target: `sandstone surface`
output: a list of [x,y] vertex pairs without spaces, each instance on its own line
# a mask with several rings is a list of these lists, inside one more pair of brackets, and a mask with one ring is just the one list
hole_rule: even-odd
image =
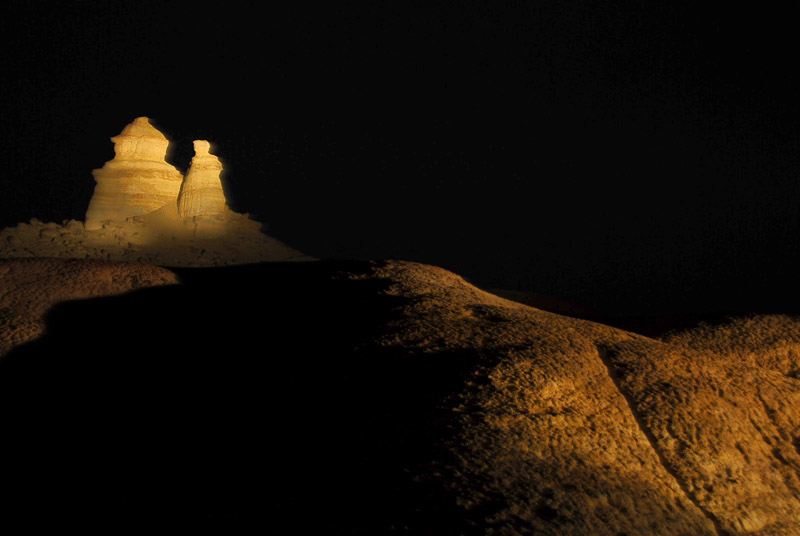
[[166,162],[166,157],[169,141],[160,131],[151,125],[148,117],[139,117],[125,127],[119,135],[110,139],[114,142],[115,155],[114,159],[106,163],[103,168],[94,170],[93,175],[97,183],[86,214],[85,222],[88,230],[100,229],[105,221],[122,221],[128,218],[153,212],[176,200],[184,177],[178,169]]
[[0,357],[16,346],[34,339],[45,332],[45,314],[55,305],[65,301],[114,295],[140,288],[179,283],[175,272],[152,265],[114,262],[27,258],[0,260],[0,350]]
[[[84,430],[60,461],[30,466],[40,480],[21,470],[19,481],[50,484],[30,486],[33,496],[64,487],[72,475],[105,491],[72,498],[54,497],[52,504],[82,519],[79,504],[100,504],[116,519],[139,516],[185,524],[328,534],[665,535],[794,535],[800,533],[800,381],[797,377],[800,319],[785,315],[754,316],[672,333],[658,339],[552,313],[488,294],[445,269],[410,262],[320,262],[266,264],[175,272],[182,284],[161,286],[120,296],[60,305],[48,317],[48,334],[0,359],[3,407],[20,407],[20,399],[44,404],[24,421],[51,424],[13,434],[2,446],[25,452],[52,443],[63,417],[52,417],[49,401],[58,401],[68,430]],[[10,501],[24,511],[28,496],[15,486]],[[82,358],[76,363],[63,360],[74,353]],[[91,449],[100,440],[107,450]]]
[[220,177],[223,167],[217,156],[209,153],[211,147],[209,142],[205,140],[194,140],[195,153],[185,178],[178,197],[178,215],[186,222],[195,226],[201,219],[212,219],[223,215],[228,209]]

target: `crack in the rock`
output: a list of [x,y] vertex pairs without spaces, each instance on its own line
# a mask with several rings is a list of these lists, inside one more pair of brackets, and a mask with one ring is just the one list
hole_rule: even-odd
[[[777,432],[780,438],[781,426],[775,416],[775,410],[770,407],[763,395],[760,387],[756,391],[756,395],[760,402],[765,415]],[[782,455],[778,455],[778,449],[774,447],[771,451],[772,456],[790,471],[795,473],[800,477],[800,472],[797,465],[792,463],[785,459]],[[794,492],[796,496],[800,496],[800,491],[795,483],[792,479],[784,479],[787,486]],[[796,439],[790,442],[791,445],[797,452],[800,456],[800,444]],[[767,440],[766,434],[763,430],[758,429],[759,433],[764,437],[765,443],[771,446],[771,442]]]
[[623,388],[612,361],[609,357],[608,352],[605,348],[595,345],[598,357],[606,368],[609,377],[617,390],[625,401],[635,422],[656,455],[660,464],[673,479],[685,496],[712,524],[717,536],[731,536],[729,532],[722,527],[721,523],[716,516],[701,504],[695,495],[688,487],[687,483],[683,480],[658,448],[656,438],[645,423],[643,418],[635,406],[633,401]]

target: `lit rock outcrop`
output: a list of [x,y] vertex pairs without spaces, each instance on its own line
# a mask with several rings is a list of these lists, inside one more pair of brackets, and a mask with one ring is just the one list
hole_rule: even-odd
[[138,117],[117,136],[110,139],[115,143],[115,158],[105,164],[103,168],[94,170],[93,175],[97,183],[86,214],[86,230],[100,229],[105,221],[119,221],[153,212],[170,203],[174,203],[181,187],[183,176],[178,169],[166,162],[166,153],[170,142],[161,132],[151,125],[147,117]]
[[223,167],[218,157],[209,153],[212,144],[205,140],[194,140],[195,153],[179,193],[177,205],[179,217],[188,225],[197,229],[205,224],[219,222],[229,210],[227,205],[220,177]]
[[262,224],[228,208],[221,181],[222,165],[218,157],[210,153],[211,144],[203,139],[194,142],[196,152],[185,179],[181,172],[166,161],[169,139],[153,126],[147,117],[138,117],[117,136],[111,138],[115,145],[116,157],[92,173],[97,183],[87,211],[85,222],[66,220],[61,224],[41,222],[37,219],[0,230],[0,257],[52,257],[113,260],[156,264],[166,266],[215,266],[275,261],[313,260],[262,232]]

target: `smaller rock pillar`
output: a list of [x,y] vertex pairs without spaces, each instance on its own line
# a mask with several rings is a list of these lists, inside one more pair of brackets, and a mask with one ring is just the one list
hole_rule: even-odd
[[228,209],[220,177],[223,167],[218,157],[210,153],[211,145],[207,140],[194,140],[194,146],[195,154],[186,175],[178,197],[178,214],[185,224],[199,224],[205,221],[214,221],[226,213]]

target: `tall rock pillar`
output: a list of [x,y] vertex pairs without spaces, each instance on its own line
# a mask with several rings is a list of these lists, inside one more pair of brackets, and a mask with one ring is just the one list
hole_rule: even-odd
[[138,117],[117,136],[110,139],[115,145],[115,158],[107,162],[102,169],[96,169],[92,173],[97,183],[86,214],[85,223],[87,230],[99,229],[104,221],[111,220],[117,221],[153,212],[170,203],[174,206],[184,178],[179,170],[165,161],[169,141],[161,132],[151,125],[147,117]]
[[186,224],[198,224],[205,220],[212,220],[225,214],[228,210],[220,177],[223,167],[218,157],[209,153],[211,146],[207,140],[194,140],[195,155],[192,160],[179,194],[178,201],[178,214]]

